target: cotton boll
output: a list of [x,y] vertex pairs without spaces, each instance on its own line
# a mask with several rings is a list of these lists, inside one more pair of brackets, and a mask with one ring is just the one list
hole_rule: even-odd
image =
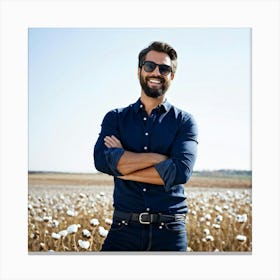
[[68,233],[72,234],[77,232],[80,226],[79,224],[74,224],[70,225],[67,229]]
[[242,235],[237,235],[236,238],[239,242],[246,242],[247,238],[246,236]]
[[88,239],[91,235],[92,234],[88,231],[90,230],[84,229],[83,229],[82,233],[84,237],[88,237]]
[[68,233],[68,231],[67,230],[63,230],[58,233],[63,237],[66,237]]
[[51,235],[53,239],[57,239],[57,240],[61,238],[61,235],[53,232]]
[[78,244],[81,248],[86,249],[88,249],[90,246],[90,242],[88,241],[78,240]]
[[112,224],[112,220],[108,218],[106,218],[105,221],[105,223],[111,225]]
[[99,228],[99,232],[100,236],[105,237],[107,236],[108,232],[109,231],[104,228],[105,227],[100,226]]
[[99,224],[99,223],[98,219],[97,219],[94,218],[90,220],[90,224],[94,226],[100,225]]

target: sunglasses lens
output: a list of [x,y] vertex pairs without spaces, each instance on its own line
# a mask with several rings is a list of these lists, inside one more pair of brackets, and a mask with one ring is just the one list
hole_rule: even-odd
[[147,72],[153,72],[158,65],[159,67],[159,71],[161,75],[168,75],[171,71],[171,67],[167,65],[162,64],[160,65],[157,64],[151,61],[146,61],[143,63],[144,69]]
[[157,65],[154,63],[149,61],[145,61],[147,62],[144,62],[144,70],[147,72],[151,72],[155,70],[153,69],[155,69]]
[[159,65],[159,70],[162,75],[168,75],[171,71],[171,67],[167,65]]

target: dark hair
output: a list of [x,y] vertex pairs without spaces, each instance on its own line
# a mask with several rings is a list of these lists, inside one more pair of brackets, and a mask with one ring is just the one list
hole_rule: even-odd
[[146,56],[148,52],[153,50],[158,52],[162,52],[166,53],[170,57],[171,61],[172,72],[174,73],[176,72],[177,64],[177,54],[175,50],[168,44],[163,42],[157,41],[153,42],[148,46],[148,47],[144,49],[139,53],[138,60],[138,67],[141,68],[143,63],[144,63]]

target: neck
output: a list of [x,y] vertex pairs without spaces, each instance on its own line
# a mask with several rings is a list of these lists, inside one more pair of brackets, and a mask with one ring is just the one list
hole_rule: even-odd
[[157,98],[153,98],[148,96],[142,91],[141,92],[141,101],[145,107],[146,113],[147,111],[148,116],[150,115],[152,110],[155,108],[165,100],[165,95],[161,96]]

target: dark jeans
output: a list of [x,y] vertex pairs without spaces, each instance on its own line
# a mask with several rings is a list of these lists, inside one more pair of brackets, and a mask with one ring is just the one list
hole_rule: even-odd
[[186,251],[187,247],[187,238],[186,225],[184,221],[179,221],[162,224],[151,224],[145,225],[138,222],[124,221],[114,218],[113,223],[107,237],[104,242],[101,251]]

